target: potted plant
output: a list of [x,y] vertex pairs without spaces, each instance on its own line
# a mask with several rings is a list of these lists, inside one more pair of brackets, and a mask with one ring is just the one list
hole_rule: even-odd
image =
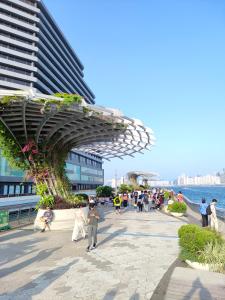
[[179,217],[183,216],[187,209],[187,205],[183,202],[174,201],[173,203],[168,205],[168,211],[169,211],[171,215],[178,217]]

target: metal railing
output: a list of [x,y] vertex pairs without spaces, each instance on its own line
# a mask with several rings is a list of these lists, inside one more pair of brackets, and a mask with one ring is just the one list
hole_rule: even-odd
[[22,205],[18,205],[2,206],[0,209],[9,212],[9,223],[10,227],[14,228],[26,225],[32,224],[37,214],[37,212],[34,206],[34,203],[27,203],[26,205],[20,204]]

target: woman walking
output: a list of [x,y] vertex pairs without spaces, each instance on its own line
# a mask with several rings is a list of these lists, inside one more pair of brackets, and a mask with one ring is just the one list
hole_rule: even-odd
[[76,213],[75,218],[74,228],[73,230],[72,237],[72,241],[77,241],[80,236],[84,238],[85,238],[86,233],[85,231],[85,227],[86,221],[85,217],[81,208],[79,208]]

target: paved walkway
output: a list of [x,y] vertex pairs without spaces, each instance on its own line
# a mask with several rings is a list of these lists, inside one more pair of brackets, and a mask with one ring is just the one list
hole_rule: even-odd
[[178,256],[178,247],[177,230],[182,225],[182,221],[158,212],[142,213],[137,213],[133,210],[129,210],[118,216],[110,209],[106,209],[105,220],[99,224],[99,239],[98,248],[89,253],[84,252],[88,241],[83,240],[76,244],[71,242],[71,232],[48,232],[42,233],[34,232],[28,227],[0,235],[0,299],[14,299],[18,300],[37,299],[56,299],[121,300],[140,300],[150,299],[161,278]]
[[170,279],[169,285],[164,299],[167,300],[212,300],[225,300],[225,276],[222,274],[213,272],[209,272],[198,270],[179,268],[178,266],[174,271]]

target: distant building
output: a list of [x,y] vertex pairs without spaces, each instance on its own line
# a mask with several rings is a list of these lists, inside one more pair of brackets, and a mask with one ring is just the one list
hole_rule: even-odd
[[225,185],[225,170],[224,168],[222,172],[218,172],[217,175],[218,176],[219,176],[221,184],[224,185]]
[[120,177],[122,178],[115,179],[115,178],[107,180],[106,183],[108,185],[112,187],[113,188],[119,187],[121,184],[126,184],[128,183],[126,179],[124,178],[126,177]]
[[184,174],[180,175],[182,176],[179,176],[176,183],[178,184],[176,185],[217,185],[221,184],[221,180],[219,176],[211,175],[207,175],[203,176],[199,175],[192,177],[190,177]]

